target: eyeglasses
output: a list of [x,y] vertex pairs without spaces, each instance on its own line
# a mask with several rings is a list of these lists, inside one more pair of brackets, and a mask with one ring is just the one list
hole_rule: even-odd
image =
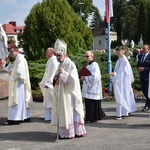
[[90,56],[84,56],[88,58]]
[[62,55],[56,55],[56,57],[62,57]]

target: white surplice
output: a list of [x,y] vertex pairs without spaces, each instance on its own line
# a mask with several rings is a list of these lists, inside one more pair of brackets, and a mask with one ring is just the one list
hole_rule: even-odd
[[[59,64],[56,58],[56,56],[52,56],[54,57],[49,58],[46,64],[46,67],[44,75],[42,80],[39,85],[42,92],[44,98],[43,103],[43,105],[45,109],[45,120],[51,120],[51,113],[52,105],[52,101],[54,97],[53,88],[53,79]],[[49,87],[48,88],[44,88],[45,85]]]
[[32,101],[32,95],[30,82],[29,73],[27,62],[23,55],[19,54],[16,57],[9,81],[9,99],[8,104],[9,108],[8,115],[8,120],[23,120],[29,118],[30,118],[30,111],[29,109],[31,105]]
[[116,116],[120,117],[123,116],[128,116],[128,113],[131,113],[136,111],[137,110],[135,102],[135,100],[132,87],[132,83],[134,82],[134,78],[131,66],[125,55],[123,57],[118,59],[116,63],[115,69],[114,70],[115,76],[112,77],[112,78],[114,93],[116,100],[117,103]]
[[62,67],[64,70],[64,71],[61,75],[60,73],[60,78],[59,85],[56,85],[54,89],[55,91],[55,100],[53,101],[52,112],[52,119],[51,121],[52,125],[57,125],[59,122],[59,133],[61,137],[70,138],[75,136],[75,134],[78,135],[82,135],[86,134],[85,128],[84,125],[84,113],[82,100],[81,91],[78,74],[75,64],[68,58],[65,58],[64,63],[63,61]]
[[88,65],[87,64],[87,68],[91,73],[92,75],[85,77],[85,81],[83,81],[82,92],[82,97],[95,100],[99,100],[102,99],[102,90],[101,75],[100,69],[97,62],[93,62],[92,64]]

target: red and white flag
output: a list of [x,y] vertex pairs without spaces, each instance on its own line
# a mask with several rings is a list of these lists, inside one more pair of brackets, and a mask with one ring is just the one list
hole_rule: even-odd
[[110,17],[113,17],[113,7],[112,0],[105,0],[106,16],[106,22],[109,23],[110,21]]

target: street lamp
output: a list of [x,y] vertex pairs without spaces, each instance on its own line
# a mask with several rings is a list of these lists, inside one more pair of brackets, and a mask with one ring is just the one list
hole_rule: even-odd
[[81,20],[83,15],[82,14],[82,5],[85,3],[79,2],[78,4],[80,7],[80,16]]

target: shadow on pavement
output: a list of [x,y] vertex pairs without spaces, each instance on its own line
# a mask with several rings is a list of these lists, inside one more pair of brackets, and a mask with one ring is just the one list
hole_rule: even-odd
[[4,141],[8,140],[13,141],[32,141],[30,142],[34,141],[39,142],[37,141],[44,142],[52,142],[54,143],[56,139],[56,133],[46,132],[31,131],[29,132],[18,132],[4,133],[0,133],[0,141]]
[[[31,117],[31,122],[22,122],[25,123],[49,123],[50,125],[50,121],[45,121],[44,118],[37,117],[33,117],[32,119]],[[7,122],[7,118],[0,118],[0,125],[3,125],[6,120]],[[21,122],[21,124],[22,124],[22,123]]]

